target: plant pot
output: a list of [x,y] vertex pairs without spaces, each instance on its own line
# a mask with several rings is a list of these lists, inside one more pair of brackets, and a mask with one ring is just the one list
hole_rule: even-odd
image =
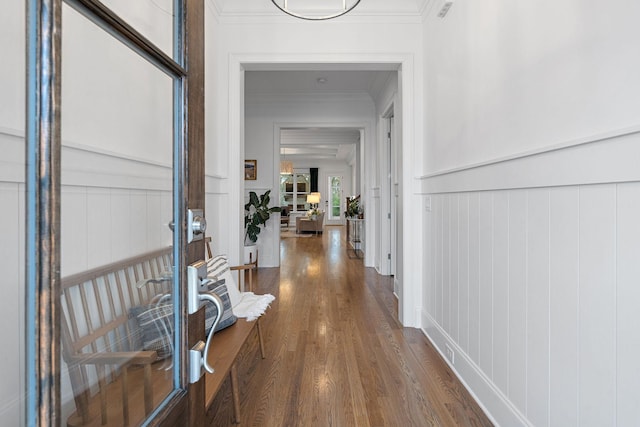
[[248,264],[256,261],[258,253],[258,247],[256,243],[252,243],[250,244],[245,244],[244,249],[244,258],[243,260],[244,264]]

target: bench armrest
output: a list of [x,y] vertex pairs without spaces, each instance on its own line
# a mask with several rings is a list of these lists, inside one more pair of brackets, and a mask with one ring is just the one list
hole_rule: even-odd
[[229,267],[231,271],[242,270],[247,270],[256,269],[256,268],[255,264],[243,264],[245,265],[233,266]]

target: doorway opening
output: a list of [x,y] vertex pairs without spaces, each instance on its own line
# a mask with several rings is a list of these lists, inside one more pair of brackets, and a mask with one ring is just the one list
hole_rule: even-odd
[[[337,62],[322,62],[327,58],[310,55],[280,57],[278,62],[265,61],[265,55],[241,54],[230,57],[230,69],[238,72],[230,72],[229,83],[232,88],[229,105],[233,107],[231,129],[238,125],[244,132],[231,132],[230,147],[240,147],[232,151],[233,157],[241,161],[242,157],[251,158],[264,153],[263,161],[272,164],[271,182],[238,181],[237,194],[231,186],[230,199],[240,198],[254,185],[272,189],[276,192],[279,186],[280,148],[280,130],[286,128],[348,127],[360,129],[361,137],[356,154],[361,170],[343,176],[352,183],[343,182],[344,196],[361,194],[365,211],[364,234],[367,238],[364,260],[365,266],[378,267],[384,254],[380,252],[381,220],[389,213],[378,208],[381,198],[385,196],[381,189],[383,178],[380,168],[384,149],[383,140],[379,139],[381,115],[386,105],[395,104],[394,120],[398,119],[398,130],[408,125],[407,131],[397,135],[397,163],[404,163],[400,142],[405,134],[409,138],[407,151],[421,155],[423,149],[415,147],[414,109],[412,99],[415,66],[411,57],[403,54],[389,55],[373,54],[355,63],[346,56]],[[421,298],[422,268],[416,252],[409,252],[405,258],[402,247],[420,247],[421,233],[403,234],[402,181],[411,178],[412,170],[407,163],[406,168],[397,168],[394,194],[400,207],[397,213],[396,259],[403,261],[394,270],[398,293],[400,321],[407,326],[419,326],[420,318],[418,310]],[[388,71],[384,78],[373,81],[360,95],[348,91],[357,84],[361,84],[362,79],[351,79],[348,86],[337,87],[324,93],[335,81],[331,72],[343,73],[348,71],[369,72]],[[263,248],[274,256],[270,266],[279,266],[279,229],[275,229],[273,234],[262,242]],[[263,77],[270,83],[257,88],[252,78],[256,75]],[[273,151],[268,150],[265,137],[270,131],[273,136]],[[313,80],[305,90],[300,90],[299,84],[307,79]],[[320,204],[327,206],[328,200],[326,191]],[[413,193],[408,196],[412,203],[417,196]],[[340,103],[332,103],[333,97],[340,98]],[[287,160],[293,154],[287,148]],[[411,284],[403,290],[404,281]],[[328,178],[319,176],[320,181]]]

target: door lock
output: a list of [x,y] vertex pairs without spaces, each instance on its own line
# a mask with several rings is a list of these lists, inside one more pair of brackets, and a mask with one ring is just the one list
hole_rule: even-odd
[[207,223],[204,217],[204,213],[202,209],[188,209],[187,236],[187,243],[191,243],[193,241],[201,240],[204,236],[207,227]]

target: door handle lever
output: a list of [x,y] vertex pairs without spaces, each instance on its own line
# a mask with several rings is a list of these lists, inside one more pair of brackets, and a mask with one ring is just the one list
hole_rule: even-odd
[[217,313],[206,340],[206,344],[200,341],[189,351],[190,366],[189,364],[190,382],[193,383],[197,382],[203,374],[202,369],[209,373],[214,373],[214,368],[207,362],[208,354],[215,329],[223,314],[223,302],[217,294],[211,292],[207,292],[208,284],[213,281],[206,277],[206,262],[199,261],[187,267],[188,273],[188,310],[191,315],[198,310],[201,301],[211,302],[216,307]]
[[208,354],[215,331],[215,329],[221,318],[223,313],[223,303],[219,296],[213,293],[203,293],[199,295],[200,301],[207,301],[213,303],[217,309],[217,313],[208,335],[206,342],[200,341],[190,350],[190,364],[189,368],[190,372],[190,382],[193,383],[197,382],[203,374],[202,369],[211,374],[215,372],[214,368],[208,363]]

